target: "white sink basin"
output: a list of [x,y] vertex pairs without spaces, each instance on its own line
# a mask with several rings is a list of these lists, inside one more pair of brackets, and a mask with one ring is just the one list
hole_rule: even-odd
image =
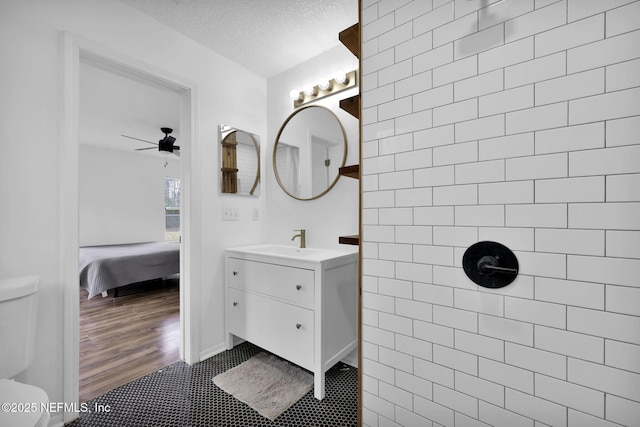
[[303,257],[313,255],[318,253],[319,251],[315,249],[305,248],[300,248],[288,246],[272,245],[266,245],[257,249],[254,251],[265,253],[279,255],[298,257]]
[[342,250],[315,248],[301,248],[293,246],[274,244],[262,244],[229,249],[227,250],[248,254],[271,256],[281,258],[297,259],[309,261],[323,261],[337,257],[357,252],[357,250]]

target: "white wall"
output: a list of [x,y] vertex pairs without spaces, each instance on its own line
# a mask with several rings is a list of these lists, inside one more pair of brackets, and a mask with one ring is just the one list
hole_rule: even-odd
[[[363,0],[363,139],[364,173],[363,291],[364,423],[369,426],[637,426],[640,415],[640,94],[640,2],[624,0],[391,1]],[[460,263],[466,247],[480,240],[500,241],[515,251],[520,263],[520,276],[507,287],[496,290],[481,289],[465,276]]]
[[164,177],[180,177],[180,164],[178,160],[151,155],[80,145],[79,184],[79,237],[81,246],[130,243],[154,241],[164,241],[165,233]]
[[[205,354],[223,345],[223,298],[222,249],[228,246],[263,241],[261,222],[250,221],[251,207],[265,207],[265,198],[222,197],[219,188],[219,153],[217,143],[218,123],[230,124],[262,136],[266,135],[266,81],[120,2],[91,0],[62,0],[54,2],[43,0],[5,0],[0,3],[0,50],[3,54],[3,69],[0,81],[2,126],[0,173],[0,276],[5,277],[32,274],[40,275],[40,308],[35,362],[19,379],[44,388],[52,402],[63,402],[63,289],[61,265],[62,219],[60,215],[61,175],[63,66],[63,31],[68,31],[185,80],[193,82],[197,87],[197,140],[192,142],[200,148],[202,179],[198,199],[202,221],[201,229],[195,231],[202,239],[201,251],[204,262],[198,275],[202,280],[191,285],[200,297],[200,353]],[[221,223],[221,206],[226,202],[240,208],[240,222]],[[237,80],[234,85],[220,83]]]
[[[291,239],[297,229],[306,229],[307,246],[328,248],[339,247],[338,236],[358,234],[358,180],[341,177],[331,191],[322,197],[311,201],[302,201],[291,198],[279,186],[274,175],[272,158],[275,139],[282,123],[294,110],[289,94],[294,87],[300,90],[307,84],[316,83],[323,78],[332,77],[336,70],[350,71],[358,67],[358,59],[345,48],[340,45],[304,63],[268,80],[268,131],[265,175],[268,195],[268,240],[275,243],[297,245],[297,241],[292,243]],[[307,105],[321,105],[327,107],[337,115],[347,133],[348,149],[347,165],[359,163],[358,120],[339,108],[339,100],[358,94],[358,88],[353,88]]]

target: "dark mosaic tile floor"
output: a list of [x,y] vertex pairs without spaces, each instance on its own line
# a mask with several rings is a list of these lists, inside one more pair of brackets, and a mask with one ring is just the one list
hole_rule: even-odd
[[87,402],[90,411],[98,405],[109,408],[109,412],[82,413],[74,422],[67,424],[68,427],[112,427],[170,426],[184,427],[207,426],[211,427],[306,426],[327,426],[344,427],[357,425],[357,369],[339,362],[326,375],[326,397],[321,401],[315,400],[312,390],[273,422],[263,417],[251,408],[218,388],[212,381],[213,377],[247,360],[263,350],[246,342],[228,351],[191,366],[183,362],[177,362],[159,371],[132,382]]

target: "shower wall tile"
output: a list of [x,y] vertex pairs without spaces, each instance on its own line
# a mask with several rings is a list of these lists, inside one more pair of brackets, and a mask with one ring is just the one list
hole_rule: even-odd
[[[414,19],[414,32],[416,35],[428,32],[430,32],[436,28],[440,27],[454,20],[454,6],[453,2],[450,2],[445,5],[437,8]],[[414,4],[421,2],[413,2]]]
[[517,64],[521,64],[534,58],[534,37],[530,37],[498,47],[488,51],[480,53],[478,56],[479,67],[478,68],[479,73],[483,73],[494,70],[502,70],[506,67]]
[[559,178],[568,176],[567,165],[567,155],[562,153],[552,154],[527,157],[508,159],[506,162],[506,179],[512,181],[527,179]]
[[598,0],[568,0],[568,14],[569,22],[575,21],[593,15],[600,14],[609,10],[614,10],[618,7],[625,4],[632,3],[632,0],[608,0],[607,5]]
[[605,364],[612,367],[616,367],[621,369],[640,373],[640,346],[611,340],[607,340],[605,344],[607,357],[606,356]]
[[508,43],[522,38],[540,33],[562,25],[566,23],[567,16],[565,1],[552,4],[547,7],[538,9],[508,21],[505,24],[505,42]]
[[416,74],[432,70],[437,67],[454,62],[453,61],[453,44],[447,44],[433,49],[419,55],[413,57],[414,74]]
[[505,399],[506,403],[505,407],[507,409],[541,421],[543,423],[550,425],[562,427],[567,426],[566,411],[566,407],[531,395],[532,394],[516,391],[518,390],[507,389]]
[[624,231],[608,230],[606,233],[606,252],[608,256],[615,257],[626,257],[640,259],[640,231]]
[[498,406],[504,406],[504,386],[479,378],[476,376],[466,374],[462,372],[455,372],[455,386],[458,391]]
[[478,415],[478,399],[472,397],[463,393],[458,392],[449,388],[434,384],[433,401],[452,409],[458,413],[465,414],[473,418],[477,419]]
[[501,137],[491,138],[479,141],[479,160],[502,159],[508,158],[529,156],[534,154],[534,132],[529,132]]
[[535,347],[579,359],[586,360],[602,364],[604,360],[605,339],[590,335],[541,326],[536,325],[535,328]]
[[606,398],[606,403],[608,410],[607,418],[622,425],[633,425],[640,417],[640,404],[636,402],[618,397],[617,396],[607,395]]
[[604,121],[581,125],[564,127],[553,129],[535,132],[535,154],[543,154],[574,151],[595,148],[603,148],[605,145],[605,130]]
[[640,272],[640,260],[624,258],[579,256],[569,255],[567,262],[568,278],[570,279],[613,284],[625,286],[640,286],[637,280],[638,275]]
[[[640,416],[640,281],[640,18],[640,0],[400,0],[367,0],[363,5],[362,119],[363,227],[362,239],[363,271],[363,426],[444,426],[453,427],[634,425]],[[519,262],[519,275],[511,285],[496,289],[480,288],[465,275],[461,262],[467,247],[481,240],[497,241],[513,249]]]
[[567,228],[567,206],[564,204],[515,204],[511,205],[506,205],[506,220],[505,225],[509,227],[536,227],[563,228]]
[[479,420],[491,426],[502,427],[518,426],[527,427],[534,427],[534,420],[518,414],[509,410],[506,410],[494,405],[481,401],[479,403]]
[[607,126],[606,135],[607,147],[640,144],[640,140],[637,136],[640,132],[640,116],[636,116],[634,117],[611,120],[606,122]]
[[574,99],[593,95],[605,93],[605,73],[603,67],[598,69],[587,71],[536,83],[535,86],[535,100],[536,106]]
[[633,60],[606,67],[606,87],[608,92],[640,86],[640,60]]
[[506,114],[506,134],[512,134],[555,128],[567,125],[567,119],[568,115],[566,102],[565,102],[521,110],[514,111]]
[[505,131],[504,119],[504,115],[494,115],[496,116],[482,118],[458,123],[455,125],[456,143],[461,142],[499,136],[504,135]]
[[534,372],[513,366],[484,358],[479,358],[479,377],[504,386],[508,389],[517,389],[529,393],[533,393],[534,381]]
[[573,100],[569,102],[569,121],[571,125],[575,124],[606,120],[621,117],[640,115],[640,102],[637,101],[640,94],[640,88],[629,89],[631,90],[619,91]]
[[455,82],[454,87],[455,101],[458,101],[476,97],[487,94],[497,92],[503,89],[503,83],[504,79],[503,74],[503,70],[500,69],[495,71],[486,73],[473,77]]
[[640,299],[640,288],[607,285],[606,290],[606,310],[610,312],[615,312],[623,314],[628,314],[636,316],[640,316],[640,307],[637,303]]
[[567,318],[567,329],[572,331],[584,333],[600,337],[614,339],[635,344],[640,344],[640,337],[636,333],[637,329],[640,325],[640,321],[639,317],[607,312],[597,311],[572,307],[568,307]]
[[602,67],[629,60],[637,59],[640,52],[640,46],[638,43],[640,39],[640,31],[634,31],[632,32],[623,34],[596,42],[570,49],[567,54],[567,72],[572,73]]
[[[528,180],[526,181],[515,181],[487,183],[480,184],[478,188],[479,200],[479,204],[530,204],[534,202],[534,180]],[[493,164],[492,162],[484,162],[486,163]]]
[[640,13],[640,4],[634,2],[622,7],[609,11],[606,15],[606,37],[610,37],[640,28],[640,23],[636,18]]
[[479,97],[479,116],[481,117],[529,108],[534,106],[534,85],[527,85]]
[[505,89],[521,86],[562,76],[566,74],[566,56],[565,52],[561,52],[555,54],[516,64],[505,68]]
[[569,373],[568,377],[569,382],[596,389],[638,402],[640,399],[640,389],[636,386],[640,380],[640,375],[593,363],[575,359],[569,359],[568,367]]
[[640,154],[640,145],[633,145],[629,146],[624,146],[592,150],[576,151],[569,154],[569,176],[607,175],[629,173],[636,173],[640,172],[640,165],[636,160]]
[[603,230],[561,229],[551,229],[539,228],[535,230],[535,241],[536,251],[542,252],[559,253],[586,255],[595,255],[604,256],[605,248],[605,235]]
[[604,14],[600,14],[586,19],[575,22],[535,35],[535,56],[539,57],[566,50],[570,48],[583,45],[600,40],[604,39],[604,29],[605,23]]
[[543,179],[535,181],[535,199],[537,203],[585,202],[604,202],[605,196],[605,176],[594,176],[594,177],[555,179]]
[[605,285],[593,283],[540,277],[535,277],[535,300],[545,301],[568,305],[604,310],[605,289]]
[[615,229],[640,230],[640,202],[628,203],[611,203],[578,203],[569,205],[569,227],[574,228],[605,229]]
[[534,9],[534,0],[522,0],[517,2],[498,2],[491,6],[491,13],[481,13],[479,16],[479,28],[482,29],[494,26],[530,12]]
[[575,409],[604,419],[605,399],[605,393],[557,379],[548,376],[535,374],[535,395],[546,400],[559,403],[569,408]]

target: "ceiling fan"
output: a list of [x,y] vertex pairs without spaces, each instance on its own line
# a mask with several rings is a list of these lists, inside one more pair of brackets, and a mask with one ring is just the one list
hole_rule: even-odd
[[[156,143],[126,135],[121,135],[121,136],[132,139],[148,143],[157,146],[158,151],[163,151],[175,154],[175,155],[180,156],[180,147],[174,144],[176,140],[173,136],[169,136],[174,130],[170,128],[162,127],[161,130],[165,135],[165,137]],[[140,148],[134,151],[142,151],[147,150],[154,149],[154,147],[147,148]]]

